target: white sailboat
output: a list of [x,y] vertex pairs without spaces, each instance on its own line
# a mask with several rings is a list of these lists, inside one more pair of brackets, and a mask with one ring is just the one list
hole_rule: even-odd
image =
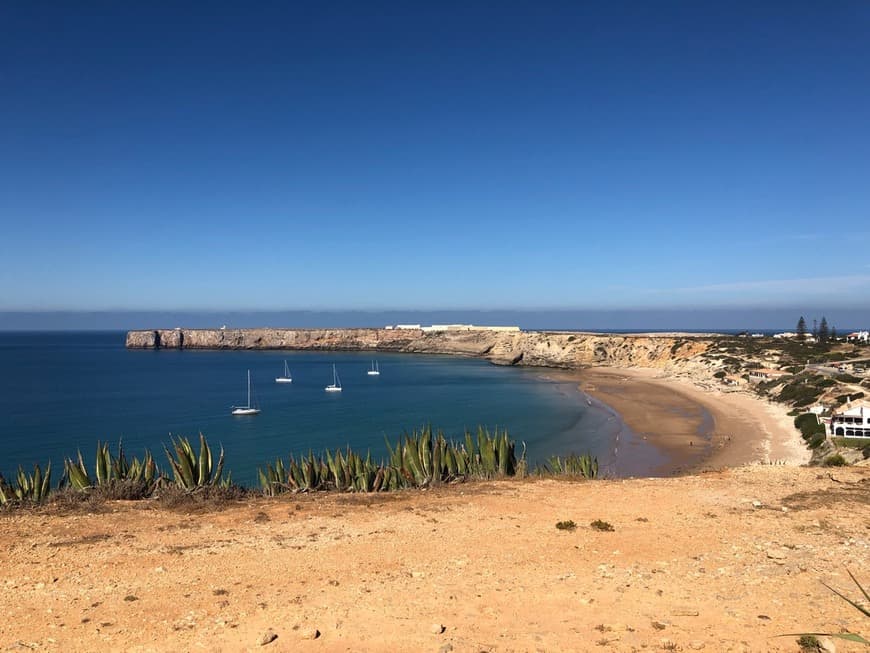
[[338,377],[335,365],[333,365],[333,383],[325,387],[325,391],[330,392],[338,392],[342,391],[342,389],[339,377]]
[[252,406],[251,397],[251,379],[250,370],[248,370],[247,377],[247,405],[238,407],[234,406],[232,411],[232,415],[255,415],[260,413],[260,409],[256,407]]
[[284,372],[283,376],[278,377],[274,378],[276,383],[292,383],[292,378],[286,360],[284,362]]
[[368,375],[373,376],[377,376],[380,374],[379,370],[379,366],[377,361],[372,361],[372,365],[371,369],[367,372]]

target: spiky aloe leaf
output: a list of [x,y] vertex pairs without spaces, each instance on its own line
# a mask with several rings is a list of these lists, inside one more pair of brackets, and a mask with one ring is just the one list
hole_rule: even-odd
[[498,442],[498,474],[501,476],[505,476],[508,474],[510,465],[509,449],[510,449],[508,441],[507,432],[504,432]]
[[432,445],[431,452],[431,472],[429,476],[430,481],[437,484],[442,480],[442,452],[443,436],[438,435]]
[[130,478],[130,474],[131,468],[124,453],[123,448],[122,441],[119,439],[118,448],[118,455],[115,459],[109,455],[108,444],[106,446],[106,452],[110,462],[110,466],[114,479],[121,480],[126,480]]
[[109,451],[107,443],[102,443],[98,441],[97,444],[95,462],[95,473],[97,484],[101,486],[106,485],[109,481],[111,477],[111,455]]
[[143,469],[143,477],[145,481],[149,486],[153,485],[156,481],[158,471],[156,464],[150,451],[146,450],[144,456],[142,465]]
[[[211,484],[221,484],[225,483],[221,479],[224,469],[225,455],[222,445],[221,446],[218,462],[212,477]],[[231,482],[231,475],[228,471],[226,481]]]
[[80,451],[79,450],[77,463],[70,459],[66,459],[64,463],[65,470],[65,474],[71,486],[75,489],[81,491],[91,488],[93,484],[89,476]]
[[171,441],[175,452],[175,456],[164,447],[168,459],[174,475],[176,484],[181,487],[187,489],[192,489],[196,488],[198,475],[196,469],[196,457],[188,440],[182,436],[177,441],[173,438]]
[[40,502],[44,501],[49,495],[50,491],[51,463],[49,462],[46,467],[46,470],[38,496],[36,500]]
[[197,486],[203,486],[209,484],[211,481],[212,457],[210,448],[206,441],[204,435],[200,432],[200,448],[197,467]]
[[473,440],[470,432],[466,430],[465,433],[465,445],[467,454],[469,459],[473,459],[476,453]]
[[28,498],[38,502],[42,486],[43,476],[39,465],[36,465],[32,479],[29,484],[29,494]]
[[384,468],[379,466],[376,472],[372,485],[372,492],[378,492],[384,487],[385,472]]

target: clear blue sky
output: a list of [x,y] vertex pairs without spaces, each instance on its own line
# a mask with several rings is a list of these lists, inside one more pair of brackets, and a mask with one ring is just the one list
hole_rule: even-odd
[[866,2],[395,2],[216,3],[42,2],[0,3],[0,312],[16,310],[586,308],[602,309],[812,306],[870,307],[870,3]]

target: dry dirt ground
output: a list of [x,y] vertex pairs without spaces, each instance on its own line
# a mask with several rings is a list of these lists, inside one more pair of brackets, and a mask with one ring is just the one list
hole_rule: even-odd
[[[0,514],[0,650],[112,651],[471,651],[798,651],[795,637],[775,637],[784,633],[850,629],[870,635],[868,620],[822,585],[826,583],[856,598],[858,594],[845,569],[870,586],[870,467],[833,469],[757,466],[677,478],[584,482],[541,480],[487,482],[384,495],[288,495],[275,499],[250,499],[219,512],[185,513],[156,507],[154,502],[108,503],[100,513],[9,512]],[[589,523],[599,519],[612,524],[613,532],[594,531]],[[555,523],[573,519],[577,530],[557,530]],[[837,640],[837,651],[866,650]]]

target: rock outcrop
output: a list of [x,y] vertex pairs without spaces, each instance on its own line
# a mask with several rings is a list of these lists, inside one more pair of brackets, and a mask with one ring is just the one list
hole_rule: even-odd
[[711,341],[704,337],[672,334],[662,335],[618,335],[554,332],[503,332],[479,330],[426,332],[418,329],[385,329],[363,328],[335,329],[296,329],[256,328],[252,329],[167,329],[128,332],[126,342],[127,348],[252,349],[375,351],[454,355],[483,358],[496,364],[552,367],[570,369],[588,366],[654,367],[661,368],[692,360],[708,348]]

